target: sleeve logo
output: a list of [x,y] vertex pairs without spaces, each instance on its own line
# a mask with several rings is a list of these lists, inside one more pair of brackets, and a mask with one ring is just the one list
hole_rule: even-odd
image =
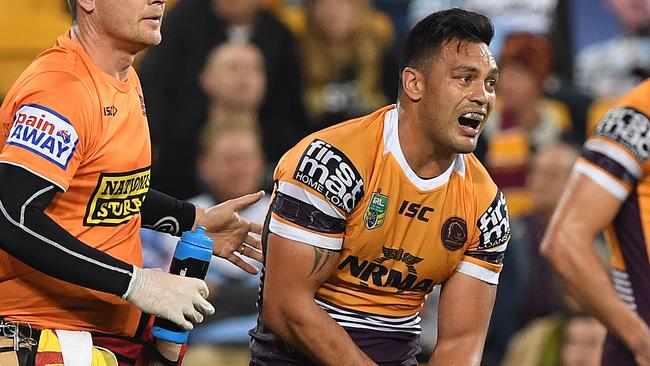
[[459,249],[463,247],[467,240],[467,225],[465,220],[461,218],[457,217],[451,217],[446,220],[441,229],[441,239],[445,247],[450,250],[454,251]]
[[321,140],[315,138],[309,145],[302,156],[294,173],[293,178],[317,191],[333,204],[349,214],[361,200],[364,194],[364,184],[359,173],[352,163],[340,150]]
[[35,104],[28,104],[20,107],[14,116],[13,123],[7,140],[7,144],[17,146],[30,151],[40,156],[53,163],[57,166],[65,170],[74,153],[79,139],[76,131],[68,119],[56,112],[48,108]]
[[478,220],[477,225],[481,233],[478,249],[482,250],[500,246],[507,243],[510,238],[510,226],[507,206],[504,194],[499,189],[492,203]]
[[146,168],[124,173],[101,173],[99,177],[97,185],[87,206],[84,222],[84,226],[116,226],[128,221],[135,215],[139,213],[149,188],[150,180],[150,168]]
[[650,140],[649,142],[650,121],[647,116],[631,108],[623,107],[619,107],[611,110],[602,120],[594,132],[594,136],[604,137],[619,143],[623,146],[642,163],[648,158]]

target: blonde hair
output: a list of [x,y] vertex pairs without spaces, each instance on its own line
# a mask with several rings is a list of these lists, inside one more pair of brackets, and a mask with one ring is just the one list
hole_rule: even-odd
[[312,118],[318,116],[323,112],[324,104],[324,87],[331,81],[341,76],[348,65],[352,65],[358,76],[359,81],[357,89],[361,104],[366,108],[370,110],[380,107],[387,102],[381,87],[382,63],[384,54],[393,41],[393,34],[392,27],[384,14],[373,9],[367,0],[352,0],[360,14],[355,18],[358,22],[353,38],[346,44],[348,46],[342,59],[336,59],[329,52],[325,52],[325,41],[323,36],[316,27],[311,12],[314,0],[309,0],[306,6],[306,16],[308,21],[303,33],[299,37],[301,41],[305,82],[305,97],[308,112]]

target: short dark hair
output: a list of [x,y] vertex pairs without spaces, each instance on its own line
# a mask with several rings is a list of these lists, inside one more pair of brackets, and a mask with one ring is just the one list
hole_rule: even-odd
[[67,0],[68,5],[72,19],[73,22],[77,21],[76,20],[76,8],[77,0]]
[[490,19],[481,14],[457,8],[432,13],[417,23],[407,36],[400,60],[400,72],[407,67],[417,67],[422,65],[424,58],[439,50],[441,46],[455,39],[468,42],[481,42],[489,45],[494,35],[494,28]]

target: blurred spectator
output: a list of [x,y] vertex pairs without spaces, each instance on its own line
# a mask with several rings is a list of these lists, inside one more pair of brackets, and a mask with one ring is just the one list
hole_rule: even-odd
[[600,366],[602,348],[606,333],[606,327],[593,317],[581,314],[555,314],[550,316],[537,320],[518,333],[509,346],[501,366]]
[[39,53],[53,45],[59,35],[64,33],[71,25],[71,20],[67,5],[66,0],[22,0],[20,1],[0,1],[0,24],[2,24],[2,36],[0,36],[0,82],[0,102],[4,97],[10,87],[19,76]]
[[412,26],[425,16],[432,12],[454,7],[457,7],[474,11],[484,14],[490,18],[494,24],[495,30],[495,36],[489,47],[497,58],[500,54],[505,38],[510,34],[516,32],[529,32],[539,34],[545,34],[550,30],[555,10],[558,0],[538,0],[532,1],[510,0],[412,0],[408,10],[409,23]]
[[396,99],[396,92],[399,78],[397,60],[392,48],[394,32],[389,18],[372,7],[367,0],[307,0],[304,9],[293,9],[286,17],[288,23],[297,36],[302,57],[305,102],[312,132],[333,124],[368,113]]
[[586,47],[578,53],[575,64],[575,83],[586,92],[598,98],[618,98],[650,76],[650,3],[646,0],[601,0],[616,14],[625,32],[618,37]]
[[[265,165],[258,128],[253,120],[213,120],[206,126],[202,135],[202,150],[198,159],[197,167],[205,187],[205,192],[189,200],[197,206],[206,207],[258,190],[261,183]],[[239,350],[247,354],[248,332],[255,325],[257,292],[259,281],[258,276],[251,276],[224,259],[213,257],[206,280],[210,289],[209,301],[219,310],[203,324],[195,327],[190,336],[190,342],[194,344],[200,343],[218,344],[239,347]],[[169,235],[142,229],[143,248],[146,267],[168,268],[178,239]],[[255,223],[263,223],[269,200],[268,196],[255,204],[239,212],[241,216]],[[260,263],[248,260],[253,265],[260,268]]]
[[596,99],[589,107],[587,113],[587,125],[585,137],[589,137],[596,126],[601,120],[609,109],[614,106],[618,98],[650,76],[650,2],[643,0],[601,0],[605,6],[613,12],[619,20],[624,33],[612,39],[597,43],[585,48],[578,53],[575,65],[575,77],[577,86],[586,92],[592,94]]
[[[264,2],[260,0],[184,0],[178,2],[168,14],[162,27],[163,41],[159,46],[149,50],[142,59],[139,69],[147,105],[147,109],[155,151],[155,158],[152,179],[153,187],[181,198],[190,197],[199,193],[193,165],[198,151],[198,134],[207,118],[209,98],[199,85],[199,75],[209,53],[214,47],[227,41],[248,41],[259,47],[264,58],[267,86],[264,101],[259,112],[259,118],[266,155],[272,161],[276,160],[305,133],[298,57],[293,36],[283,24],[263,8]],[[189,179],[178,180],[179,175]],[[239,90],[230,90],[236,94]]]
[[550,47],[545,38],[528,33],[512,33],[505,41],[500,60],[500,79],[497,86],[498,94],[497,106],[491,115],[483,134],[488,146],[486,161],[486,167],[497,185],[503,190],[508,202],[511,220],[531,210],[531,198],[526,188],[526,179],[533,152],[539,148],[557,141],[564,135],[571,131],[572,125],[570,114],[566,105],[560,101],[544,97],[543,85],[552,68],[551,52]]
[[[241,119],[213,120],[203,129],[202,148],[196,163],[203,189],[202,193],[188,200],[199,207],[208,207],[245,194],[256,192],[260,187],[265,166],[264,156],[261,147],[261,138],[255,121]],[[143,230],[143,245],[145,252],[151,251],[151,256],[145,255],[150,261],[145,260],[145,267],[168,268],[178,239],[166,234]],[[208,277],[211,282],[219,283],[224,273],[229,277],[242,278],[256,284],[256,280],[227,261],[214,256]],[[263,199],[257,203],[239,212],[241,216],[260,224],[264,221],[269,198]],[[259,267],[259,263],[251,263]]]
[[579,154],[577,148],[564,143],[554,143],[540,149],[534,156],[527,182],[533,201],[533,210],[530,214],[511,220],[511,240],[508,246],[508,253],[504,259],[504,264],[487,339],[484,360],[485,365],[497,364],[503,354],[511,336],[534,318],[545,316],[562,309],[562,292],[549,264],[539,254],[539,247],[546,227],[550,221],[552,213],[559,199],[572,167]]
[[260,51],[254,44],[239,42],[227,42],[215,48],[209,55],[200,77],[200,85],[209,98],[208,113],[208,120],[244,119],[250,121],[256,121],[258,117],[258,112],[264,96],[266,77],[264,69],[264,61]]
[[412,0],[372,0],[376,8],[386,13],[391,19],[396,35],[397,40],[400,45],[411,28],[412,24],[409,24],[408,13],[409,6]]
[[564,340],[561,351],[561,366],[599,366],[602,352],[603,343],[606,333],[606,329],[604,325],[594,318],[589,316],[573,316],[564,327]]

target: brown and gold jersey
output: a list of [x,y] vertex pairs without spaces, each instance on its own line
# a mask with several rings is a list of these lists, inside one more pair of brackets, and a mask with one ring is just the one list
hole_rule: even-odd
[[340,252],[339,263],[329,278],[317,292],[316,302],[344,327],[390,331],[419,332],[419,310],[427,293],[458,271],[492,284],[497,284],[503,256],[510,234],[507,207],[503,196],[474,155],[458,155],[444,173],[432,179],[419,178],[405,160],[398,139],[398,113],[394,106],[389,106],[364,117],[352,120],[312,134],[300,142],[281,159],[274,174],[276,184],[271,216],[267,224],[268,231],[289,239]]
[[612,281],[621,298],[648,323],[650,323],[650,250],[648,246],[650,234],[650,164],[648,160],[650,149],[650,78],[621,99],[614,108],[608,112],[597,127],[592,137],[585,143],[582,156],[573,169],[588,177],[622,202],[621,206],[612,224],[604,233],[610,248]]

